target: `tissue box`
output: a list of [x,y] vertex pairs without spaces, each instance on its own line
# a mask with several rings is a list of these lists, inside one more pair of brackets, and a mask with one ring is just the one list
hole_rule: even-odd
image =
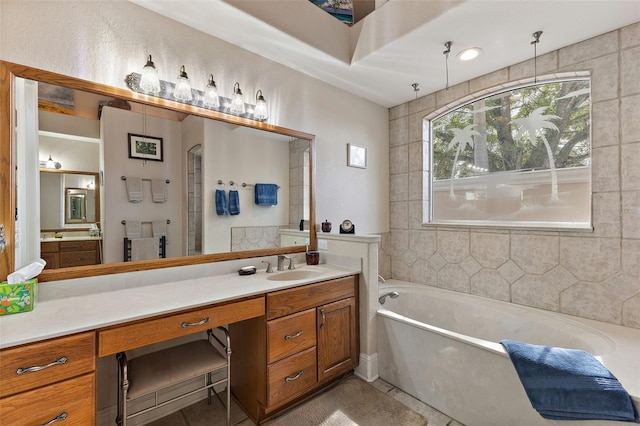
[[17,313],[32,311],[37,303],[37,278],[33,278],[27,281],[15,284],[9,284],[5,282],[0,283],[0,316]]

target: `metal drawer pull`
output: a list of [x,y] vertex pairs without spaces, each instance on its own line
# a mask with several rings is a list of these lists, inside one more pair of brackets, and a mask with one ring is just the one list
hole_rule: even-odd
[[287,377],[285,378],[285,382],[290,382],[299,379],[303,374],[303,370],[299,370],[294,376]]
[[68,415],[66,414],[68,413],[64,412],[62,413],[50,421],[46,423],[38,425],[36,426],[48,426],[60,421],[66,420]]
[[321,309],[321,315],[322,321],[320,325],[320,329],[324,328],[325,322],[325,310],[323,309]]
[[203,319],[200,321],[193,323],[183,322],[182,324],[182,328],[187,328],[193,326],[197,326],[205,324],[209,322],[210,320],[210,318],[208,316],[207,318]]
[[21,375],[28,372],[34,372],[38,371],[57,365],[64,364],[67,362],[67,358],[63,356],[57,360],[49,364],[42,366],[37,366],[26,368],[19,368],[15,371],[17,375]]
[[301,336],[303,334],[303,330],[301,330],[296,333],[292,335],[285,335],[284,339],[287,340],[288,340]]

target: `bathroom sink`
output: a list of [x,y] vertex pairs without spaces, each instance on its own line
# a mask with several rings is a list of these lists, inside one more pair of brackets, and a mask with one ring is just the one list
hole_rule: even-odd
[[267,280],[276,281],[287,281],[309,279],[314,278],[322,275],[322,271],[308,270],[292,270],[274,274],[267,277]]

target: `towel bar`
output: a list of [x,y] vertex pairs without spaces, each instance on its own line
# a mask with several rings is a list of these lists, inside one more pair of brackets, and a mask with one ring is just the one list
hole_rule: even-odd
[[[141,178],[141,180],[146,181],[150,181],[153,179],[147,178]],[[121,180],[126,180],[126,176],[121,176]],[[168,184],[171,182],[169,181],[171,180],[167,179],[164,181]]]

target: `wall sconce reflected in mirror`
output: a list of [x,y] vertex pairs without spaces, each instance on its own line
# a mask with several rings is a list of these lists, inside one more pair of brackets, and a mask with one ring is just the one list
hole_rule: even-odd
[[254,114],[254,118],[257,120],[262,121],[266,120],[268,116],[268,112],[267,105],[265,98],[264,98],[261,90],[258,90],[256,94],[256,104]]
[[232,113],[240,115],[245,114],[246,111],[244,103],[243,95],[238,82],[236,82],[234,86],[233,93],[231,101],[230,109]]
[[218,108],[220,105],[219,97],[217,87],[212,74],[210,74],[207,85],[205,88],[203,103],[204,107],[209,108]]
[[142,91],[148,93],[155,95],[158,95],[161,89],[157,70],[152,60],[152,56],[149,54],[146,65],[143,67],[140,79],[139,86]]
[[189,103],[193,100],[193,95],[191,89],[191,85],[183,64],[180,69],[180,73],[177,80],[173,93],[174,98],[180,102]]
[[40,161],[39,163],[40,167],[43,167],[49,169],[61,169],[61,163],[57,162],[53,160],[51,155],[50,153],[48,160],[46,161]]

